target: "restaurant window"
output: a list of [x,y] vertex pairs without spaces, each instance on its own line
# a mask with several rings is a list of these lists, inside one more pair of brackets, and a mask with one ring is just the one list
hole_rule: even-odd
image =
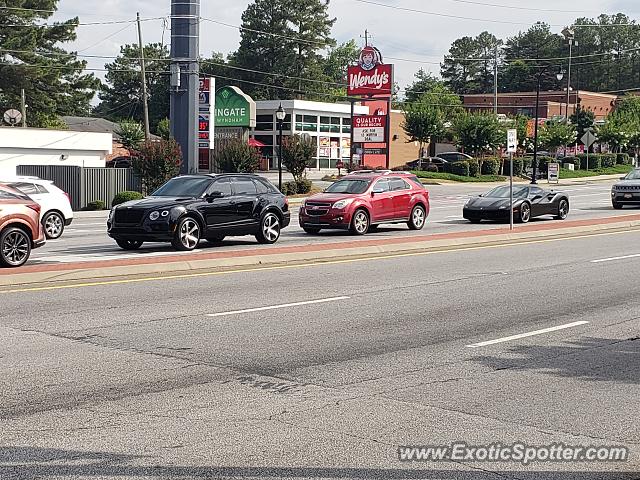
[[296,115],[296,131],[307,132],[316,132],[318,128],[318,116],[302,115]]
[[342,132],[345,134],[350,134],[351,132],[351,118],[343,118],[342,125]]
[[255,131],[274,131],[274,119],[273,115],[257,115],[256,120],[256,126]]

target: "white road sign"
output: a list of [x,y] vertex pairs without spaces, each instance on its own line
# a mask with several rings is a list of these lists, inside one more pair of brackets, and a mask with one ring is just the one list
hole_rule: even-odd
[[588,148],[592,146],[595,142],[597,139],[595,135],[590,131],[587,131],[583,136],[581,139],[582,143]]
[[516,153],[517,151],[517,146],[518,142],[517,135],[517,130],[515,129],[511,129],[507,130],[507,153]]

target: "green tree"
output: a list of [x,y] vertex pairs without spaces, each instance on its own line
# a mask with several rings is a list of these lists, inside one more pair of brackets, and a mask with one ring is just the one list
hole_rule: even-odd
[[163,118],[158,124],[156,131],[157,135],[166,140],[168,140],[171,138],[170,125],[170,120],[167,118]]
[[453,93],[441,82],[437,81],[420,95],[417,101],[405,103],[403,108],[405,113],[405,119],[401,126],[411,142],[419,142],[419,156],[424,154],[424,145],[430,143],[434,148],[436,142],[445,138],[448,132],[448,127],[463,110],[461,101],[459,96]]
[[282,151],[282,163],[292,175],[296,183],[302,182],[306,175],[306,171],[316,153],[316,147],[311,139],[306,139],[298,134],[283,140]]
[[[231,64],[245,70],[241,72],[241,78],[247,82],[243,85],[243,89],[256,99],[280,98],[291,97],[293,91],[302,97],[304,91],[318,91],[318,83],[308,80],[318,80],[322,75],[322,52],[336,44],[330,36],[330,30],[336,20],[328,17],[328,0],[254,0],[243,13],[240,45],[238,51],[229,57]],[[269,72],[269,75],[257,72]]]
[[539,139],[540,143],[544,148],[557,153],[559,149],[575,142],[576,136],[576,130],[574,125],[556,121],[548,121],[539,134]]
[[144,194],[149,195],[167,181],[179,174],[182,161],[182,155],[180,145],[173,139],[170,140],[148,141],[142,144],[133,161],[132,166],[134,173],[140,177],[143,191]]
[[595,114],[591,111],[583,108],[579,105],[577,110],[570,118],[571,123],[576,126],[576,137],[575,141],[578,143],[580,139],[584,134],[588,128],[593,127],[595,119]]
[[76,54],[68,52],[61,46],[76,39],[77,17],[61,22],[51,22],[52,11],[57,9],[58,0],[4,0],[0,4],[6,7],[16,7],[16,10],[0,9],[0,112],[12,108],[20,109],[21,99],[21,89],[25,90],[28,109],[27,121],[29,126],[46,128],[59,126],[58,117],[65,115],[87,115],[91,109],[90,103],[101,83],[91,74],[85,74],[86,62],[78,60]]
[[467,113],[459,115],[454,124],[454,131],[457,144],[463,147],[465,152],[480,157],[495,151],[505,140],[502,134],[503,128],[495,115],[484,113]]
[[[322,63],[323,67],[323,74],[328,84],[324,90],[331,94],[341,97],[346,96],[347,92],[346,86],[347,82],[347,70],[349,66],[355,64],[359,57],[360,49],[354,40],[349,41],[331,49]],[[321,89],[320,85],[315,85],[314,90]],[[332,83],[336,85],[329,85]]]
[[[101,101],[94,113],[114,121],[131,119],[137,122],[143,122],[143,105],[142,86],[140,70],[139,49],[138,45],[125,45],[121,47],[119,56],[111,63],[105,65],[107,72],[105,79],[107,83],[103,88],[99,95]],[[154,131],[161,119],[169,117],[169,101],[170,91],[168,69],[169,50],[159,42],[144,46],[150,126]]]
[[120,123],[115,133],[120,137],[122,145],[129,150],[134,150],[138,149],[145,139],[145,134],[143,128],[138,122],[126,121]]
[[224,147],[217,150],[214,156],[214,163],[223,171],[227,173],[252,173],[258,170],[260,162],[260,155],[257,149],[251,146],[246,142],[241,140],[232,140],[224,145]]
[[444,56],[444,61],[441,68],[441,75],[447,86],[453,91],[459,94],[478,93],[480,86],[478,79],[480,71],[477,57],[478,52],[477,45],[472,37],[466,36],[453,42],[448,54]]
[[427,72],[421,68],[415,75],[415,80],[405,91],[405,102],[412,103],[417,101],[423,94],[428,92],[433,89],[437,85],[443,83],[432,74]]

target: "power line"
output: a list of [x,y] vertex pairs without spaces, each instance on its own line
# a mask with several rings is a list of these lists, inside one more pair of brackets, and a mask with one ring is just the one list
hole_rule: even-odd
[[583,10],[567,10],[547,9],[530,7],[522,6],[516,6],[500,4],[488,3],[478,1],[466,0],[448,0],[448,1],[465,4],[476,5],[486,7],[491,7],[518,10],[538,12],[553,13],[576,13],[580,14],[586,12]]
[[[353,1],[365,4],[377,6],[394,10],[440,17],[461,20],[476,21],[490,23],[517,25],[531,25],[531,23],[518,22],[509,20],[491,19],[470,17],[423,10],[412,8],[404,7],[396,5],[392,5],[371,0],[353,0]],[[636,23],[630,23],[628,24],[613,24],[609,25],[595,24],[573,24],[572,27],[598,28],[602,28],[626,26],[640,26]],[[550,26],[559,27],[563,27],[567,25],[555,24],[549,24]]]

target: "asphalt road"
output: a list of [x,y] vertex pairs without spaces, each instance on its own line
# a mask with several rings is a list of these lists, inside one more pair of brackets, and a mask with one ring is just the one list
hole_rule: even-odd
[[[36,479],[356,478],[501,479],[640,479],[640,422],[638,418],[640,371],[640,307],[637,301],[640,232],[628,232],[510,246],[484,247],[449,252],[259,270],[179,279],[148,279],[141,282],[0,293],[0,479]],[[398,462],[399,445],[448,445],[458,440],[473,445],[524,443],[531,445],[621,445],[631,449],[631,458],[625,463],[494,463],[469,460],[409,463]]]
[[[106,234],[106,213],[90,216],[80,213],[61,239],[49,242],[42,248],[34,251],[30,264],[47,263],[62,263],[129,258],[136,258],[142,256],[160,256],[177,253],[167,244],[147,244],[138,252],[123,252]],[[411,232],[405,225],[382,227],[377,233],[368,235],[367,238],[406,237],[428,233],[441,233],[492,228],[504,228],[504,224],[488,223],[484,222],[480,225],[472,225],[462,218],[462,207],[470,196],[477,195],[487,190],[487,185],[458,185],[428,186],[431,199],[431,214],[424,230],[420,232]],[[610,190],[613,182],[595,182],[591,184],[565,186],[559,189],[570,194],[572,206],[569,219],[599,218],[638,213],[637,209],[618,211],[612,209],[610,201]],[[325,231],[317,236],[310,236],[299,228],[297,214],[298,207],[292,207],[292,225],[284,231],[279,242],[280,245],[295,245],[325,243],[332,240],[337,241],[348,239],[354,242],[364,239],[355,238],[343,231]],[[235,237],[226,239],[222,246],[210,246],[203,242],[200,248],[204,250],[211,249],[239,250],[259,247],[253,237]],[[535,221],[542,222],[555,221],[549,217]]]

